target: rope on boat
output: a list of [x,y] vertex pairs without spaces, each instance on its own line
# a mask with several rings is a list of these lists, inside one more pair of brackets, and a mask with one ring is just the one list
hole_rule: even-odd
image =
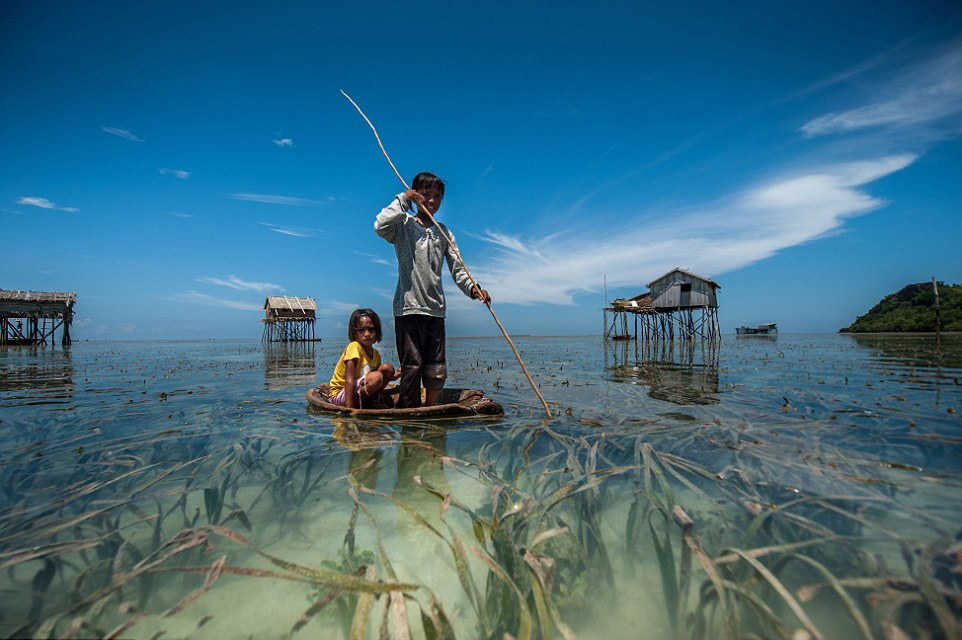
[[[529,383],[541,402],[548,417],[552,415],[547,403],[538,389],[526,367],[515,345],[494,311],[489,302],[484,302],[492,316],[511,348]],[[339,90],[342,94],[357,110],[370,127],[384,156],[398,178],[404,186],[406,190],[410,188],[401,175],[390,158],[384,146],[374,125],[357,104],[345,91]],[[437,225],[431,212],[424,208],[419,207],[419,210],[423,210],[432,221],[454,252],[455,256],[464,269],[474,287],[480,292],[481,288],[471,273],[457,248],[440,225]]]

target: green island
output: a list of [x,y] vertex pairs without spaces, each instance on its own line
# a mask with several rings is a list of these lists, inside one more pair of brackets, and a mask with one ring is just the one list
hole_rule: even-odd
[[[849,327],[841,329],[841,332],[866,333],[879,332],[936,332],[936,294],[931,281],[907,285],[897,292],[886,296],[867,313],[858,317]],[[957,284],[949,285],[938,281],[938,296],[941,331],[962,331],[962,285]]]

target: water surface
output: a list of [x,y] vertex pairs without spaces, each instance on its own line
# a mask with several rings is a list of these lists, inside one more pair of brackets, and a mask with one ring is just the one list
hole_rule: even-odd
[[425,422],[367,421],[326,416],[307,407],[305,389],[328,377],[343,344],[266,345],[256,342],[77,343],[71,349],[0,349],[0,637],[272,638],[289,637],[485,637],[672,638],[811,637],[958,637],[960,604],[962,341],[959,337],[786,335],[775,338],[726,336],[716,344],[608,342],[595,338],[516,338],[516,344],[555,416],[549,420],[502,339],[449,339],[449,386],[483,389],[506,408],[504,418]]

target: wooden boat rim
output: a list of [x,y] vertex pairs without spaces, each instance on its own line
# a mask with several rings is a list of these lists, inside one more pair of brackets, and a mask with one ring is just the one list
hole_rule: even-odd
[[[472,389],[444,389],[447,395],[458,393],[458,402],[449,402],[428,407],[394,408],[349,408],[330,403],[327,399],[327,391],[330,386],[326,382],[309,389],[305,394],[310,406],[332,413],[355,416],[378,417],[437,417],[478,415],[482,416],[503,415],[503,408],[492,399],[485,396],[483,391]],[[389,391],[397,389],[392,386]]]

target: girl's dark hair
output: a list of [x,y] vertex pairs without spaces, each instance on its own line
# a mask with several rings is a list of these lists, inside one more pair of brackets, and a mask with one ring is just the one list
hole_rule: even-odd
[[415,176],[412,182],[412,188],[416,191],[420,192],[425,189],[436,188],[443,197],[444,193],[445,187],[445,182],[435,174],[426,171],[420,173]]
[[366,316],[370,318],[374,326],[376,335],[375,342],[380,342],[382,339],[382,331],[380,318],[372,309],[366,308],[360,308],[353,311],[349,319],[348,330],[349,341],[353,342],[357,340],[357,334],[360,324],[361,317]]

